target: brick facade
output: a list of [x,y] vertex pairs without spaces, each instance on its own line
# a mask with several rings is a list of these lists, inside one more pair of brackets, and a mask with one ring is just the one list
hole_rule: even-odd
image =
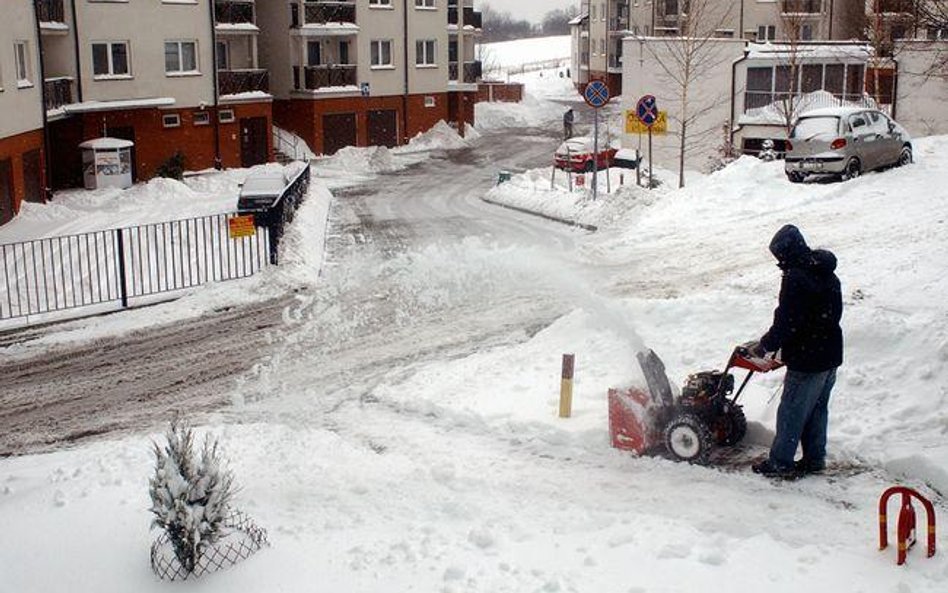
[[520,83],[481,82],[478,86],[477,102],[507,102],[518,103],[522,101],[524,90],[524,85]]
[[[165,109],[147,108],[84,113],[50,123],[51,135],[58,140],[52,147],[52,179],[54,188],[82,186],[81,155],[78,146],[81,142],[107,135],[125,138],[134,141],[135,181],[152,179],[160,166],[178,151],[184,155],[186,169],[199,170],[215,167],[215,121],[220,111],[234,111],[233,121],[219,123],[220,154],[222,166],[229,168],[242,166],[240,121],[244,118],[261,117],[267,119],[266,144],[267,162],[273,158],[271,102],[250,103],[223,105],[218,108],[179,108]],[[163,116],[174,114],[180,117],[180,126],[164,127]],[[207,123],[195,123],[199,113],[208,113]]]
[[399,144],[404,144],[416,135],[427,131],[440,121],[473,123],[473,101],[468,98],[469,107],[459,111],[463,117],[458,118],[451,108],[454,102],[448,93],[434,93],[403,96],[371,97],[358,97],[276,100],[273,107],[273,117],[275,124],[290,131],[303,138],[314,152],[321,155],[325,152],[323,116],[337,114],[354,114],[356,125],[356,146],[369,146],[368,115],[369,111],[395,111],[397,115]]
[[[31,183],[40,189],[39,198],[45,201],[45,189],[46,185],[43,147],[44,143],[43,130],[39,129],[0,139],[0,163],[5,168],[9,165],[10,202],[5,195],[0,197],[5,202],[0,204],[0,223],[4,222],[15,213],[19,211],[22,201],[27,198],[26,193],[27,185]],[[39,166],[35,173],[40,178],[26,179],[27,172],[24,168],[26,154],[38,150]]]

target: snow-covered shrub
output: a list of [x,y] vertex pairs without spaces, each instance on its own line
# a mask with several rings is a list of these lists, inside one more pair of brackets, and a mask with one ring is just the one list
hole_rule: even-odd
[[156,171],[156,176],[175,179],[181,181],[183,178],[186,167],[186,163],[185,156],[179,151],[177,151],[159,166]]
[[224,468],[219,454],[217,440],[207,436],[200,454],[195,450],[193,430],[186,424],[174,419],[166,433],[167,443],[163,448],[154,442],[156,461],[155,474],[150,480],[151,511],[154,516],[153,526],[163,529],[168,536],[177,559],[188,573],[192,572],[204,552],[219,539],[234,489],[232,472]]

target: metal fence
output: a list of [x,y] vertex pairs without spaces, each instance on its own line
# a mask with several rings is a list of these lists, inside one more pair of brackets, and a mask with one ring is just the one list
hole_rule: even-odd
[[0,245],[0,321],[22,318],[111,303],[126,308],[132,300],[184,290],[208,283],[249,277],[271,264],[277,264],[279,243],[285,227],[292,219],[309,185],[309,167],[304,167],[267,211],[256,214],[252,234],[231,238],[230,225],[238,214],[230,213],[18,242]]

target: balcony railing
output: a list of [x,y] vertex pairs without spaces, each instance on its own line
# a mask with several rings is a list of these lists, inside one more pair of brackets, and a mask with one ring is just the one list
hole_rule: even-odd
[[332,1],[311,1],[305,3],[305,15],[304,22],[307,24],[352,23],[356,23],[356,6],[354,2]]
[[913,14],[915,9],[913,0],[876,0],[873,7],[876,14],[880,13],[899,14]]
[[477,83],[482,77],[482,61],[473,61],[471,62],[465,62],[463,71],[464,79],[464,83]]
[[448,64],[449,77],[449,81],[457,81],[459,76],[459,63],[456,61],[450,61]]
[[233,95],[257,91],[269,93],[269,71],[261,69],[247,69],[245,70],[218,70],[218,86],[220,95]]
[[308,90],[315,90],[333,87],[356,86],[357,82],[357,67],[354,65],[323,65],[321,66],[309,66],[305,67],[305,88]]
[[215,2],[215,15],[217,24],[255,24],[254,2],[238,1],[231,0],[229,1],[219,1]]
[[64,5],[63,0],[36,0],[36,5],[37,17],[40,22],[64,22]]
[[72,103],[72,89],[73,79],[69,77],[59,77],[44,80],[44,85],[45,105],[47,111],[57,109]]
[[782,14],[822,14],[822,0],[781,0],[781,10]]

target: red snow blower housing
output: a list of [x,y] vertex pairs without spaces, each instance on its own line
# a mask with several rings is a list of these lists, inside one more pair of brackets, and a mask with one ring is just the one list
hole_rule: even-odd
[[[614,447],[642,454],[661,452],[662,446],[675,459],[700,464],[708,463],[713,446],[733,446],[742,440],[748,428],[742,406],[736,402],[755,372],[768,372],[783,366],[778,359],[754,357],[744,346],[738,346],[731,355],[724,371],[704,371],[690,375],[678,396],[674,395],[662,362],[652,350],[636,355],[646,379],[649,393],[633,387],[624,391],[609,389],[609,415],[611,439]],[[729,371],[738,368],[749,371],[736,392],[734,376]]]

